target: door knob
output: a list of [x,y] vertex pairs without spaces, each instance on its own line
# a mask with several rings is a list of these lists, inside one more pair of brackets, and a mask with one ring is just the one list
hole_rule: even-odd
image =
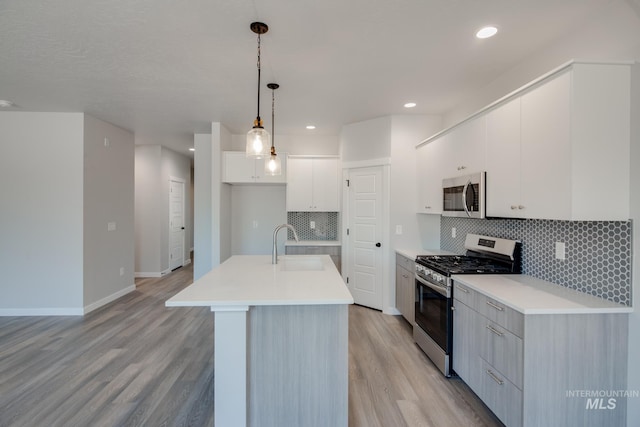
[[379,242],[374,245],[377,247],[381,247],[381,243]]

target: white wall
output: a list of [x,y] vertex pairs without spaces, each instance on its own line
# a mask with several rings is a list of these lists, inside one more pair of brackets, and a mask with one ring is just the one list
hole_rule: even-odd
[[159,190],[161,155],[161,145],[136,145],[135,150],[135,271],[137,275],[142,277],[157,275],[162,271],[160,261],[161,251],[160,218],[159,214],[161,203],[161,194]]
[[389,158],[391,150],[390,139],[391,141],[391,117],[388,116],[342,126],[340,137],[340,150],[341,158],[343,163],[367,160]]
[[231,241],[232,237],[231,226],[231,189],[229,185],[222,183],[221,171],[222,151],[232,150],[232,137],[228,130],[218,122],[212,122],[212,134],[196,134],[194,138],[195,153],[194,160],[195,191],[194,202],[194,280],[199,278],[216,266],[231,256]]
[[[246,255],[271,254],[274,228],[279,225],[287,222],[287,218],[285,201],[286,197],[286,187],[281,185],[233,185],[232,190],[232,209],[233,214],[232,227],[233,238],[232,243],[232,255],[242,254]],[[287,237],[286,230],[282,230],[278,237],[278,252],[284,255],[284,242]]]
[[44,113],[0,112],[0,198],[2,206],[0,213],[0,268],[2,275],[0,282],[0,315],[53,314],[81,314],[83,305],[82,289],[83,269],[83,115],[79,113]]
[[212,242],[213,234],[212,228],[213,222],[213,215],[211,179],[212,173],[212,138],[211,134],[194,134],[194,146],[195,150],[194,161],[194,265],[194,280],[198,279],[213,268],[213,240]]
[[[84,289],[84,305],[87,311],[96,308],[134,289],[134,152],[134,135],[130,132],[90,116],[84,115]],[[110,221],[116,224],[115,231],[107,231],[107,225]],[[106,147],[105,137],[109,141]]]

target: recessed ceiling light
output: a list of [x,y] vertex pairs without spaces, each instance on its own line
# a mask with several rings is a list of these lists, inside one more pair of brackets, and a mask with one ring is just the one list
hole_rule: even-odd
[[189,152],[190,151],[194,152],[195,150],[195,148],[189,148]]
[[11,108],[15,106],[16,105],[12,102],[7,100],[0,100],[0,108]]
[[406,108],[412,108],[416,106],[417,104],[413,102],[407,102],[409,103],[405,103],[404,106]]
[[306,129],[311,130],[316,129],[316,126],[312,125],[308,125],[307,124]]
[[492,26],[486,26],[478,31],[476,34],[476,37],[482,39],[488,38],[494,36],[498,31],[496,27]]

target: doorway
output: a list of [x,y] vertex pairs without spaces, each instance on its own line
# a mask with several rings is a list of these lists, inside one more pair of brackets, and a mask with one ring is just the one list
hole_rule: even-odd
[[185,182],[182,178],[170,177],[169,195],[169,269],[172,271],[184,265],[185,230],[184,221],[185,202],[184,198],[185,190]]

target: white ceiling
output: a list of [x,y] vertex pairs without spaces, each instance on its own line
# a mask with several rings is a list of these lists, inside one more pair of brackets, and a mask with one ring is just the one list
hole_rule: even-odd
[[[304,126],[315,123],[317,134],[338,135],[341,125],[392,114],[407,114],[402,105],[409,100],[418,104],[411,114],[440,114],[453,109],[465,93],[486,85],[503,72],[609,7],[613,0],[182,0],[0,0],[0,98],[16,102],[19,111],[81,111],[135,132],[137,143],[159,143],[186,154],[193,141],[193,133],[209,133],[211,122],[220,122],[236,135],[248,131],[256,114],[257,68],[257,38],[248,25],[257,20],[267,23],[271,30],[262,37],[262,91],[261,114],[268,130],[271,126],[271,92],[265,85],[273,81],[282,85],[276,92],[276,133],[297,135],[309,132]],[[495,38],[480,41],[473,36],[477,29],[489,23],[501,29]]]

